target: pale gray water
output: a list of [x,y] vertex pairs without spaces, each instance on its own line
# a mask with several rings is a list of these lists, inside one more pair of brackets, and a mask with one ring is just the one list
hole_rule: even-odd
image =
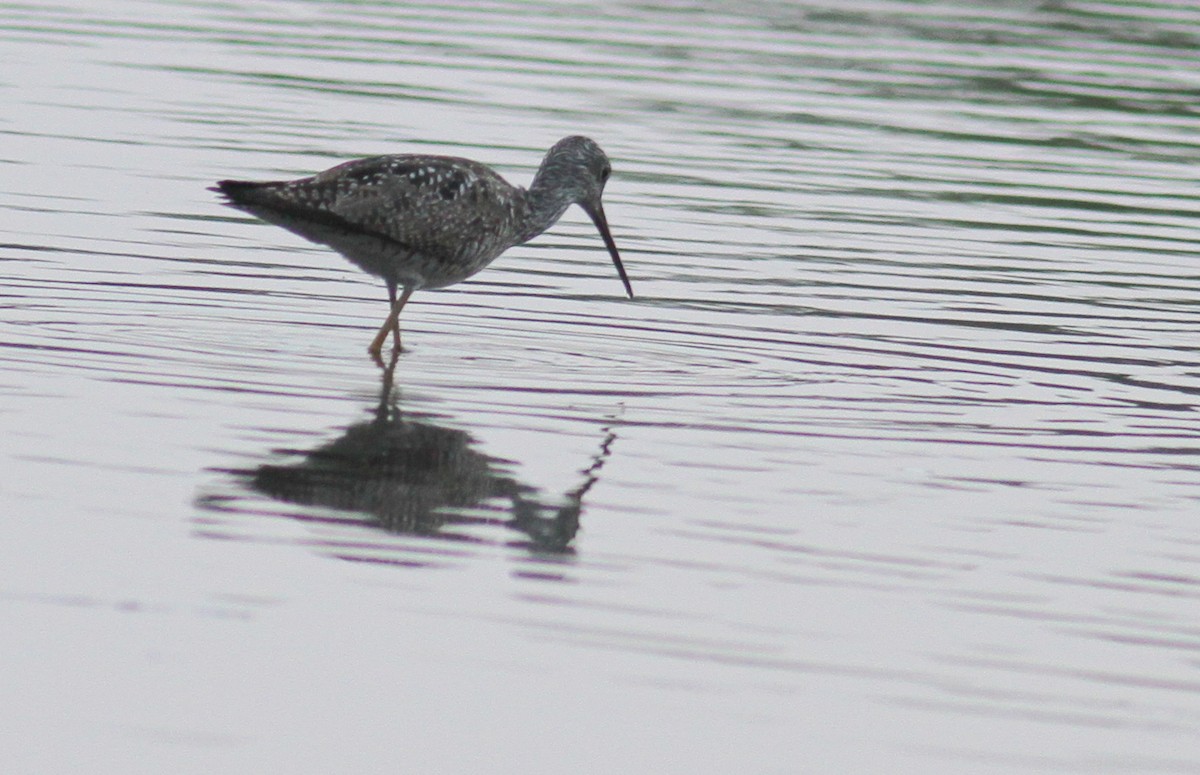
[[[1200,773],[1200,737],[1200,7],[1191,2],[881,3],[407,5],[315,2],[3,4],[0,35],[0,772]],[[297,176],[375,152],[434,152],[475,157],[525,185],[548,145],[573,132],[595,137],[614,162],[605,205],[638,297],[628,302],[592,224],[579,211],[463,286],[417,295],[405,313],[406,346],[388,395],[364,348],[387,311],[383,287],[329,251],[222,207],[205,187],[217,178]]]

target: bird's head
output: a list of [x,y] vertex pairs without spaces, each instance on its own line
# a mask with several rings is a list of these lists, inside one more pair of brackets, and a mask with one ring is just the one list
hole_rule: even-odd
[[581,136],[570,136],[559,141],[548,151],[535,180],[535,186],[541,184],[557,190],[557,194],[567,201],[580,205],[596,225],[630,298],[633,297],[632,289],[607,223],[602,203],[602,195],[612,169],[609,159],[599,145],[589,138]]

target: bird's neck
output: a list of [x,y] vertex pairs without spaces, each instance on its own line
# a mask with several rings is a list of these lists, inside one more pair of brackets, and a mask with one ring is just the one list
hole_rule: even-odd
[[541,234],[558,221],[566,210],[574,202],[570,194],[561,187],[548,184],[541,169],[534,179],[530,187],[525,193],[526,210],[523,224],[521,242],[527,241]]

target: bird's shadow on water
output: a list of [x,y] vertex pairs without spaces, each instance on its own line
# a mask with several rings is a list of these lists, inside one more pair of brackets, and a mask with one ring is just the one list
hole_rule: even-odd
[[[363,522],[393,533],[463,541],[474,540],[460,529],[473,525],[501,525],[514,531],[517,541],[504,541],[538,554],[566,555],[574,552],[571,544],[578,531],[585,496],[597,480],[615,439],[615,431],[607,427],[588,466],[579,473],[579,480],[560,497],[552,498],[513,475],[514,462],[481,453],[475,438],[466,431],[441,425],[429,417],[403,413],[393,382],[396,358],[383,366],[380,394],[370,420],[350,425],[338,437],[309,450],[275,449],[275,456],[299,457],[298,462],[261,464],[251,469],[222,469],[252,491],[286,503],[357,513],[367,518]],[[216,511],[239,511],[228,499],[201,499],[201,506]]]

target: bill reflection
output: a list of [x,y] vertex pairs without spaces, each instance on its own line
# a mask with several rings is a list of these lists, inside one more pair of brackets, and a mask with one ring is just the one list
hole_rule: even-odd
[[339,437],[310,450],[281,450],[302,457],[297,463],[265,464],[244,473],[252,489],[284,502],[365,513],[380,528],[393,532],[471,541],[458,527],[500,524],[523,536],[520,543],[535,551],[559,553],[572,551],[570,545],[577,532],[585,495],[596,481],[616,435],[608,429],[588,467],[580,473],[580,480],[560,497],[552,498],[513,476],[514,463],[482,453],[468,432],[438,424],[432,417],[404,414],[394,396],[393,383],[394,360],[384,370],[380,398],[371,420],[349,426]]

